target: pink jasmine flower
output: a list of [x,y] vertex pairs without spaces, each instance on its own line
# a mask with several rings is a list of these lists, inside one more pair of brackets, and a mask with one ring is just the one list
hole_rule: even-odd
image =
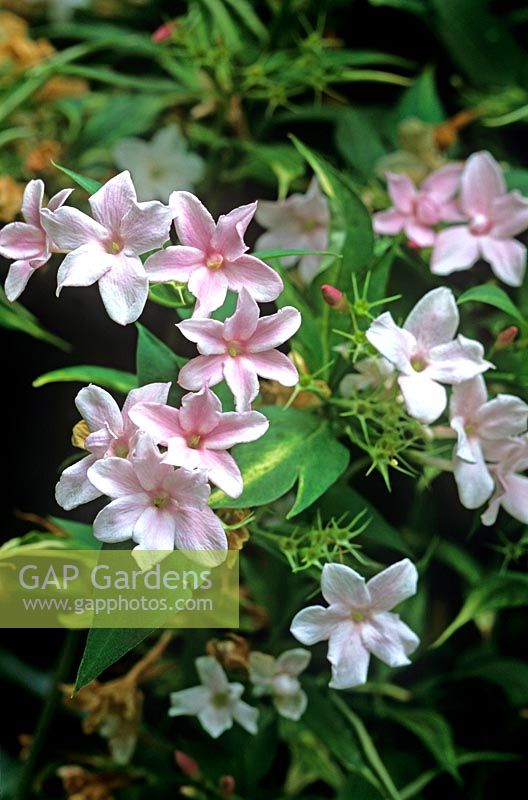
[[169,237],[171,210],[157,201],[139,203],[129,172],[125,171],[111,179],[89,199],[94,219],[74,208],[64,207],[53,213],[46,210],[42,212],[43,226],[58,247],[68,252],[58,272],[57,296],[65,286],[89,286],[98,281],[101,296],[108,314],[115,322],[124,325],[137,320],[145,305],[148,294],[148,278],[139,256],[164,244]]
[[63,509],[70,510],[101,496],[101,492],[92,484],[88,477],[88,470],[97,460],[109,456],[132,458],[134,454],[138,436],[138,428],[129,416],[129,412],[137,403],[156,402],[161,403],[166,402],[171,383],[154,383],[130,391],[121,410],[112,396],[102,388],[91,385],[80,390],[75,399],[76,407],[90,430],[90,435],[85,439],[84,447],[90,454],[63,471],[60,479],[56,486],[56,501]]
[[180,410],[157,402],[137,405],[130,411],[130,417],[139,428],[149,434],[156,443],[165,445],[167,449],[163,459],[164,463],[191,468],[205,469],[209,480],[231,497],[237,497],[242,493],[243,483],[240,471],[234,459],[226,450],[239,443],[254,441],[264,435],[269,426],[269,421],[257,411],[222,413],[221,401],[206,385],[200,392],[187,394],[182,399]]
[[436,235],[433,229],[439,222],[456,222],[464,219],[454,199],[459,186],[462,164],[448,164],[429,175],[422,183],[418,190],[407,175],[388,172],[386,176],[389,194],[393,203],[392,207],[387,210],[373,215],[373,228],[379,234],[395,235],[403,231],[412,244],[418,247],[429,247],[434,244]]
[[528,438],[524,436],[506,445],[499,445],[495,451],[489,454],[498,462],[489,468],[495,480],[495,490],[491,498],[487,509],[481,516],[482,523],[487,526],[494,525],[501,506],[514,518],[525,524],[528,524],[528,477],[522,474],[528,469]]
[[478,508],[489,498],[493,491],[494,481],[489,467],[486,463],[486,456],[493,453],[493,447],[500,443],[526,431],[528,419],[528,406],[520,398],[510,395],[500,395],[488,402],[485,380],[479,375],[471,380],[454,387],[450,404],[450,425],[456,431],[458,440],[454,453],[454,473],[460,499],[463,506],[470,509]]
[[231,729],[235,721],[251,734],[257,734],[258,710],[240,699],[244,691],[243,685],[239,683],[230,683],[220,664],[212,656],[201,656],[194,661],[201,681],[201,685],[170,694],[171,705],[169,716],[196,715],[203,728],[215,739],[227,730]]
[[147,435],[143,434],[138,438],[134,461],[112,456],[99,460],[88,470],[88,478],[101,493],[111,498],[111,502],[96,516],[93,526],[94,537],[103,542],[116,543],[132,539],[136,544],[135,550],[148,550],[225,551],[227,547],[226,536],[221,522],[208,505],[210,490],[205,473],[200,470],[175,469],[170,465],[162,463],[160,452]]
[[[268,230],[258,238],[255,247],[260,250],[289,249],[298,249],[323,251],[327,249],[330,218],[327,200],[320,188],[317,178],[314,176],[305,194],[297,193],[290,195],[287,199],[274,202],[260,200],[255,218],[260,225]],[[287,256],[280,259],[286,269],[298,263],[299,276],[304,284],[309,285],[321,269],[322,257],[315,255]]]
[[197,197],[186,191],[172,192],[169,201],[175,226],[181,245],[169,247],[155,254],[148,259],[145,266],[151,282],[161,282],[176,281],[188,284],[188,289],[197,299],[194,316],[206,317],[223,305],[228,289],[238,293],[245,287],[259,303],[275,300],[283,289],[282,280],[276,272],[258,258],[246,254],[248,249],[244,241],[244,234],[255,213],[257,203],[238,207],[226,215],[222,215],[216,223]]
[[412,630],[389,610],[416,593],[418,575],[415,567],[407,558],[392,565],[367,582],[354,570],[342,564],[333,563],[324,565],[321,581],[321,588],[324,599],[329,603],[328,607],[312,606],[301,610],[292,621],[291,632],[302,644],[311,645],[324,640],[329,640],[328,659],[332,666],[331,688],[346,689],[366,683],[371,653],[391,667],[403,666],[410,663],[408,657],[418,646],[419,640]]
[[287,356],[275,349],[296,333],[301,323],[301,316],[297,309],[288,306],[269,316],[259,318],[259,309],[256,302],[246,289],[241,289],[235,313],[223,323],[210,319],[187,319],[177,325],[185,337],[196,344],[200,355],[183,366],[178,377],[179,384],[184,388],[197,391],[205,384],[213,386],[225,379],[236,400],[236,410],[240,412],[247,411],[260,390],[257,376],[277,381],[285,386],[294,386],[298,380],[298,371]]
[[403,327],[397,326],[389,312],[385,312],[372,323],[366,334],[369,341],[380,353],[394,365],[399,374],[398,381],[408,413],[420,421],[427,424],[437,420],[447,405],[446,389],[440,384],[458,384],[471,379],[493,366],[483,358],[484,350],[480,343],[460,335],[454,338],[459,322],[459,315],[453,293],[443,286],[427,293],[416,305],[407,318]]
[[250,653],[249,660],[249,673],[250,679],[254,686],[254,693],[258,696],[271,694],[275,708],[281,716],[296,721],[300,719],[306,709],[307,703],[307,697],[300,684],[297,676],[308,667],[311,656],[309,652],[300,648],[284,651],[277,659],[270,655],[255,651]]
[[394,382],[395,378],[395,374],[393,365],[383,357],[369,357],[356,362],[354,365],[356,372],[348,374],[341,380],[339,387],[340,394],[344,397],[351,397],[357,393],[368,389],[385,388],[390,389]]
[[[46,264],[57,248],[42,226],[41,215],[44,192],[44,184],[41,179],[29,181],[23,193],[22,214],[25,222],[16,222],[6,225],[0,232],[0,255],[10,259],[17,259],[11,264],[5,283],[5,291],[7,299],[12,302],[20,296],[34,272]],[[60,191],[51,198],[47,207],[49,213],[53,213],[62,206],[73,190],[66,189]]]
[[513,238],[528,228],[528,200],[517,191],[507,193],[502,170],[493,157],[486,151],[474,154],[468,159],[461,178],[460,207],[465,217],[469,219],[468,224],[449,227],[438,234],[431,262],[431,271],[439,276],[470,268],[480,257],[490,263],[492,270],[499,279],[511,286],[521,286],[526,266],[526,247]]

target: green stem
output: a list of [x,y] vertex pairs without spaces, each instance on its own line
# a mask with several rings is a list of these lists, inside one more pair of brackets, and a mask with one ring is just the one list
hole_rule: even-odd
[[40,715],[34,735],[33,741],[29,755],[23,766],[14,800],[25,800],[30,796],[34,774],[47,739],[48,733],[60,701],[60,693],[59,688],[60,684],[67,680],[77,650],[79,639],[79,631],[69,630],[66,634],[63,647],[58,660],[53,681]]

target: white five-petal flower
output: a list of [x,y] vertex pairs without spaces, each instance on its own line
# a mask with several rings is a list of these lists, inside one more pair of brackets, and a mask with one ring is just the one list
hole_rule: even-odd
[[275,708],[281,716],[296,721],[300,719],[307,707],[307,697],[300,684],[298,676],[309,664],[311,657],[310,652],[301,648],[296,648],[284,652],[278,658],[256,651],[251,652],[249,659],[249,674],[256,696],[271,694]]

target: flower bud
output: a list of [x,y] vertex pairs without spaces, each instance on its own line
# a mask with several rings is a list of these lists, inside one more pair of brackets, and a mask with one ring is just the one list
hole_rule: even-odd
[[222,796],[226,798],[230,798],[233,794],[235,790],[235,780],[232,775],[222,776],[219,780],[219,789]]
[[174,27],[173,23],[164,23],[155,30],[151,35],[151,40],[156,43],[159,43],[167,40],[171,38],[173,33]]
[[512,325],[500,332],[497,337],[495,343],[495,349],[504,349],[510,346],[514,342],[518,335],[519,331],[517,327]]
[[194,780],[201,780],[201,772],[198,763],[191,757],[185,753],[177,750],[174,754],[175,759],[177,764],[183,773],[188,777]]
[[347,307],[346,301],[343,293],[338,289],[330,285],[325,284],[321,288],[321,292],[325,303],[338,311],[342,312],[346,311]]

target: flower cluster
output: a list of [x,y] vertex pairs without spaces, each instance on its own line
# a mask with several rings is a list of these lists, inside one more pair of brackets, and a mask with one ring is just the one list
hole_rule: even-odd
[[[388,187],[393,206],[386,211],[375,214],[373,220],[374,229],[381,234],[396,235],[403,230],[412,247],[432,247],[431,270],[434,274],[445,275],[470,268],[481,258],[489,263],[495,275],[507,285],[518,286],[522,284],[526,268],[526,247],[514,238],[528,228],[528,200],[517,191],[507,192],[502,169],[490,153],[484,151],[473,154],[464,165],[452,164],[440,168],[425,179],[418,189],[407,175],[387,173]],[[447,228],[443,223],[454,223]]]

